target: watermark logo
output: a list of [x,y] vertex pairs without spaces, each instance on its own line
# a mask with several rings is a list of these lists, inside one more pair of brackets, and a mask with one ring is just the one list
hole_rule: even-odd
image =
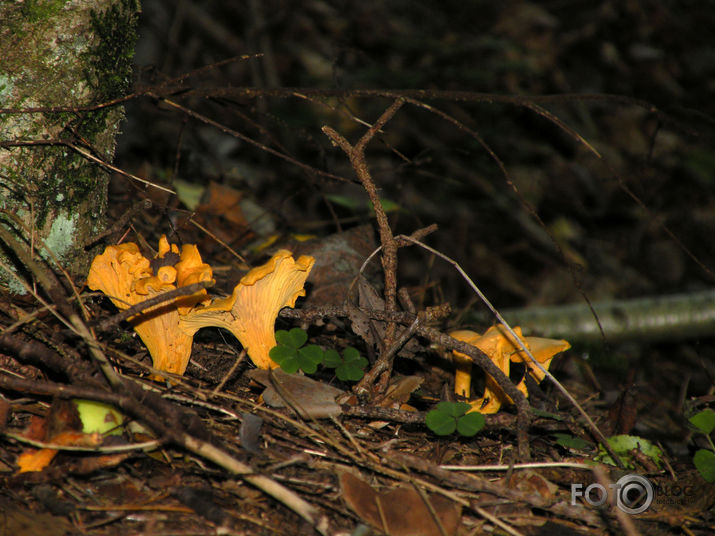
[[[615,501],[618,508],[629,514],[640,514],[647,510],[652,504],[655,492],[653,486],[648,479],[639,475],[629,474],[622,477],[615,483],[608,486],[615,495]],[[571,484],[571,505],[575,505],[577,498],[582,497],[591,506],[601,506],[609,499],[609,491],[602,485],[598,483],[592,483],[584,489],[582,484]]]

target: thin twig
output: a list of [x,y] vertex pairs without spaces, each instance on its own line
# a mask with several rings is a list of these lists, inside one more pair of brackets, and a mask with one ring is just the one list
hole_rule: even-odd
[[442,484],[466,491],[485,492],[517,502],[525,502],[535,508],[546,509],[553,513],[584,522],[596,526],[600,526],[600,519],[597,513],[591,509],[578,505],[570,505],[564,501],[554,504],[554,501],[542,498],[539,494],[531,492],[525,492],[507,487],[506,485],[473,475],[456,473],[442,469],[425,458],[393,450],[386,451],[383,461],[388,465],[397,465],[430,475]]
[[197,120],[214,127],[225,133],[240,139],[245,142],[255,146],[264,151],[301,168],[311,173],[344,182],[353,182],[345,178],[331,173],[329,173],[321,170],[299,161],[292,157],[256,141],[241,133],[190,109],[174,101],[162,97],[153,93],[149,93],[149,95],[160,100],[169,106]]
[[102,232],[90,238],[85,245],[85,249],[90,248],[105,238],[112,235],[120,233],[125,225],[138,213],[152,208],[152,203],[150,199],[144,199],[137,202],[127,210],[109,227]]
[[223,388],[226,383],[231,377],[237,368],[240,363],[244,360],[247,354],[245,347],[236,358],[229,371],[225,374],[221,380],[212,391],[212,396],[216,396]]
[[31,140],[25,141],[21,140],[13,141],[0,141],[0,147],[6,148],[11,147],[48,146],[64,146],[72,149],[87,159],[104,168],[113,171],[133,180],[158,189],[174,195],[176,195],[175,191],[132,174],[121,169],[100,158],[85,148],[80,146],[63,140],[55,139],[47,140]]
[[192,295],[202,290],[213,286],[214,280],[210,281],[203,281],[189,285],[183,286],[173,290],[162,293],[147,299],[98,323],[93,327],[100,332],[104,332],[114,327],[123,321],[135,316],[152,307],[179,297]]
[[492,514],[480,507],[475,507],[475,510],[483,517],[487,520],[491,522],[513,536],[523,536],[523,533],[520,532],[508,525]]
[[247,263],[246,259],[237,252],[228,244],[222,240],[209,230],[192,218],[188,221],[211,238],[226,249],[243,263]]
[[616,505],[617,501],[616,495],[622,491],[617,489],[604,470],[602,466],[593,466],[593,473],[597,481],[604,489],[614,491],[608,494],[611,510],[615,515],[619,522],[626,536],[640,536],[640,533],[635,526],[630,516]]
[[[397,311],[397,249],[387,215],[383,207],[376,187],[369,170],[365,156],[365,149],[368,143],[375,135],[395,114],[402,106],[405,101],[399,97],[386,109],[378,119],[363,135],[357,143],[353,146],[343,137],[330,127],[324,126],[322,130],[336,146],[340,147],[347,155],[356,174],[367,194],[375,212],[383,254],[381,261],[383,266],[385,286],[384,292],[385,300],[385,310],[389,312]],[[387,385],[392,368],[394,354],[383,352],[373,368],[381,369],[378,385],[372,386],[378,375],[371,370],[359,383],[356,387],[357,394],[368,394],[370,389],[376,387],[378,392],[382,392]],[[391,348],[394,342],[396,323],[388,322],[386,326],[383,344],[383,349]]]
[[57,444],[30,439],[21,435],[6,431],[2,434],[21,443],[27,444],[38,448],[62,451],[67,451],[97,453],[119,453],[140,450],[151,450],[155,449],[161,444],[156,440],[143,441],[145,442],[119,445],[98,445],[94,447],[78,446]]

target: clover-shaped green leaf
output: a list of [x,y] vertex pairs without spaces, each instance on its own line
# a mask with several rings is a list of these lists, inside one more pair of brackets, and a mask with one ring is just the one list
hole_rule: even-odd
[[322,349],[316,345],[311,345],[303,346],[307,340],[307,333],[303,330],[299,328],[294,328],[289,331],[279,330],[276,333],[276,340],[278,344],[268,352],[270,356],[286,373],[295,373],[299,369],[309,374],[314,373],[317,369],[317,365],[323,361],[324,353]]
[[359,381],[364,375],[364,369],[368,364],[368,360],[360,355],[359,351],[352,347],[348,347],[343,350],[342,356],[335,350],[326,350],[323,365],[329,368],[335,368],[336,376],[342,381]]
[[461,436],[471,437],[477,434],[485,425],[485,419],[483,414],[476,411],[469,413],[462,416],[457,419],[457,430]]
[[715,429],[715,411],[707,407],[706,409],[701,411],[689,418],[689,422],[694,426],[702,433],[709,436]]
[[478,412],[467,413],[472,407],[468,404],[463,402],[439,402],[435,409],[427,413],[425,420],[427,426],[437,435],[448,435],[457,430],[461,435],[469,437],[473,436],[483,428],[485,424],[484,416]]
[[306,332],[299,328],[293,328],[289,331],[281,330],[276,331],[275,336],[278,345],[296,349],[296,350],[303,346],[307,341],[308,337]]
[[305,373],[311,374],[316,372],[318,365],[323,361],[324,351],[318,346],[313,344],[303,347],[298,350],[298,359],[300,367]]
[[695,454],[693,460],[694,464],[701,475],[707,482],[715,482],[715,452],[704,449],[699,449]]

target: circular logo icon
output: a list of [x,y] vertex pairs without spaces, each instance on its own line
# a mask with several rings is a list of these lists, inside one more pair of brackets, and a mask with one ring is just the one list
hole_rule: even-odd
[[632,515],[641,513],[648,509],[653,501],[654,491],[652,484],[646,478],[639,475],[630,474],[622,477],[618,480],[615,486],[617,506],[623,511]]

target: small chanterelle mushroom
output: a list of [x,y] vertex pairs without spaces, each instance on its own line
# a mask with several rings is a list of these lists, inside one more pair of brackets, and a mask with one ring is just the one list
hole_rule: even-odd
[[[223,327],[232,332],[245,348],[249,357],[260,368],[271,368],[277,366],[267,354],[275,344],[274,322],[281,308],[295,305],[296,298],[306,295],[303,286],[314,262],[313,257],[301,256],[295,261],[289,251],[280,250],[264,265],[253,269],[244,276],[229,297],[211,300],[204,290],[160,304],[128,319],[147,347],[152,357],[154,369],[183,375],[190,359],[193,336],[200,328],[210,326]],[[199,282],[212,280],[212,271],[209,265],[203,263],[195,245],[184,245],[181,250],[161,236],[157,258],[167,265],[158,267],[155,274],[150,261],[141,254],[135,243],[129,243],[107,247],[104,252],[93,260],[87,282],[90,289],[105,293],[119,309],[126,309],[160,293]]]
[[[477,347],[483,352],[509,377],[511,362],[524,362],[531,376],[538,382],[544,379],[544,374],[523,351],[518,343],[503,326],[492,326],[483,335],[467,330],[461,330],[450,333],[452,337]],[[515,327],[514,332],[526,346],[537,361],[547,370],[554,355],[569,349],[570,345],[567,341],[534,337],[523,337],[519,327]],[[473,411],[484,413],[496,413],[502,405],[514,403],[492,377],[486,375],[484,396],[470,401]],[[455,369],[455,393],[468,399],[470,398],[472,360],[465,354],[453,350]],[[529,396],[524,379],[516,386],[524,395]]]
[[[157,259],[170,261],[170,253],[179,260],[171,265],[161,266],[154,273],[149,260],[142,255],[135,243],[128,243],[107,247],[103,253],[94,258],[88,275],[87,284],[90,289],[101,291],[109,297],[116,307],[123,310],[164,292],[195,283],[212,280],[212,271],[209,265],[203,263],[195,245],[184,245],[180,253],[177,245],[168,243],[166,236],[160,238]],[[209,299],[204,289],[193,294],[179,297],[150,308],[128,319],[148,349],[155,369],[183,375],[190,358],[193,337],[180,328],[179,317],[192,309],[196,304]]]
[[241,342],[249,357],[257,367],[264,369],[273,368],[279,366],[269,357],[269,352],[276,344],[274,325],[279,311],[285,307],[293,307],[298,297],[305,295],[304,284],[315,261],[312,256],[300,256],[296,261],[288,250],[278,250],[267,263],[248,272],[239,282],[230,296],[222,299],[215,299],[210,303],[193,308],[188,314],[180,316],[180,324],[187,333],[192,334],[202,327],[209,326],[217,326],[227,329]]

